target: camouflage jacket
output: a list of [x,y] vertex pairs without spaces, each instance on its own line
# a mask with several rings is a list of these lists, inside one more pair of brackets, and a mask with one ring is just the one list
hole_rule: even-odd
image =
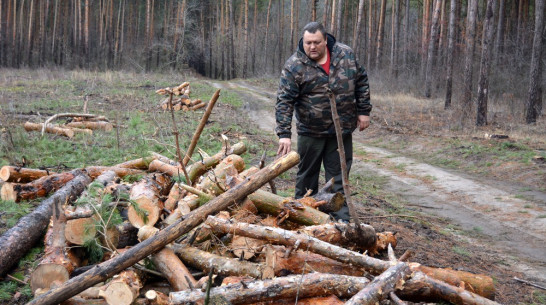
[[330,103],[326,88],[330,88],[335,95],[337,109],[344,134],[352,133],[357,127],[357,115],[369,115],[371,110],[369,87],[367,74],[364,68],[357,63],[355,55],[351,48],[336,41],[332,35],[328,34],[327,41],[328,50],[330,54],[330,70],[329,76],[318,63],[308,58],[303,49],[303,40],[299,42],[298,49],[286,62],[282,71],[277,96],[276,109],[276,132],[279,138],[290,138],[292,116],[295,108],[297,123],[297,131],[299,135],[319,137],[335,136],[335,129],[332,118]]

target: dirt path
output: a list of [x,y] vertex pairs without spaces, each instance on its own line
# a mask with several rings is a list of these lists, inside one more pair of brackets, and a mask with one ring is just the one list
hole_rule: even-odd
[[[546,193],[536,193],[532,199],[526,200],[516,198],[515,188],[495,182],[469,177],[449,171],[366,144],[366,133],[354,133],[355,155],[357,162],[353,162],[352,173],[370,173],[388,177],[387,190],[402,197],[408,203],[408,208],[424,213],[448,219],[450,223],[465,231],[474,232],[471,236],[462,236],[469,242],[479,246],[505,264],[512,270],[524,273],[528,279],[546,284],[546,218],[537,216],[546,214]],[[274,89],[270,90],[255,87],[243,81],[226,83],[211,83],[214,87],[234,90],[246,100],[245,107],[251,117],[262,129],[273,132],[275,127],[274,110],[275,94]]]

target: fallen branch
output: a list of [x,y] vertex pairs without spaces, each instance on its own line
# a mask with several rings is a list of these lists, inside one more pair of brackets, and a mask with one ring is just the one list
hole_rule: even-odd
[[47,126],[49,123],[58,118],[65,117],[74,117],[93,118],[98,116],[96,115],[91,114],[71,113],[59,113],[61,114],[56,114],[47,119],[43,124],[41,130],[41,136],[43,136]]

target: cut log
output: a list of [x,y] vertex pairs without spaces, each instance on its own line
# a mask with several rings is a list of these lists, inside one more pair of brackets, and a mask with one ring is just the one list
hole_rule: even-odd
[[179,164],[175,161],[165,156],[155,152],[150,152],[151,156],[155,159],[168,164],[172,165],[176,165]]
[[377,239],[375,229],[369,225],[363,224],[360,225],[360,230],[356,227],[357,225],[353,223],[349,224],[337,223],[332,223],[316,226],[308,226],[301,229],[302,232],[306,234],[327,242],[349,249],[364,251],[375,247]]
[[403,287],[397,290],[396,293],[401,299],[419,302],[436,302],[439,300],[443,300],[456,305],[500,305],[499,303],[471,292],[462,287],[457,287],[432,278],[421,272],[415,272],[411,279],[406,282]]
[[83,218],[68,220],[66,224],[66,229],[65,233],[66,241],[74,245],[78,245],[82,246],[88,241],[92,239],[96,236],[97,231],[95,226],[96,220],[90,217],[88,218]]
[[45,170],[26,168],[11,166],[3,166],[0,170],[0,180],[3,180],[4,182],[8,182],[25,183],[33,181],[45,176],[52,175],[56,173]]
[[108,132],[113,130],[113,124],[109,122],[103,121],[76,121],[65,124],[65,125],[72,128],[88,129],[93,130],[101,130],[108,131]]
[[70,255],[66,242],[65,236],[66,218],[62,210],[60,202],[57,202],[53,208],[53,216],[49,228],[46,233],[44,245],[45,245],[44,254],[39,264],[32,273],[30,279],[30,284],[31,290],[34,294],[38,289],[49,290],[53,285],[58,286],[67,281],[77,264],[74,255]]
[[127,247],[136,245],[138,242],[138,228],[135,228],[130,222],[126,221],[124,223],[117,226],[118,231],[120,235],[119,236],[118,248],[125,248]]
[[204,107],[208,105],[205,103],[200,103],[189,107],[188,108],[189,111],[194,111],[196,110]]
[[133,160],[129,160],[125,162],[112,166],[113,167],[121,168],[134,169],[147,170],[149,166],[150,163],[157,158],[155,155],[153,155],[149,157],[139,158]]
[[[167,247],[151,255],[152,260],[158,271],[164,275],[172,287],[174,291],[179,291],[194,288],[197,282],[193,277],[191,273],[178,257],[176,255],[172,249]],[[142,241],[147,239],[159,232],[159,229],[149,226],[144,226],[138,230],[139,240]]]
[[230,155],[234,154],[238,155],[242,155],[246,151],[246,147],[244,142],[239,142],[230,147],[223,147],[219,152],[214,155],[210,157],[205,158],[200,162],[196,162],[191,165],[187,171],[191,181],[193,183],[202,175],[209,169],[219,164],[221,160]]
[[105,300],[101,299],[87,299],[80,297],[76,296],[76,297],[71,298],[60,303],[62,305],[106,305],[108,304]]
[[[75,132],[74,129],[70,128],[66,128],[50,125],[48,125],[45,129],[46,132],[49,133],[64,136],[70,138],[74,137]],[[27,131],[42,131],[43,125],[43,124],[32,123],[30,122],[25,122],[24,125],[24,129]]]
[[189,106],[194,106],[198,104],[203,103],[203,101],[199,99],[194,99],[196,100],[192,100],[189,104]]
[[42,197],[46,197],[50,192],[53,192],[59,189],[74,178],[80,171],[72,171],[70,172],[66,172],[43,177],[25,184],[9,183],[4,183],[2,187],[1,194],[2,200],[19,202],[25,200],[29,200]]
[[326,203],[320,206],[319,210],[326,213],[330,213],[339,211],[342,207],[345,201],[343,194],[339,192],[334,193],[330,192],[334,182],[334,179],[332,178],[312,197],[317,201],[325,201]]
[[243,260],[249,260],[254,257],[257,253],[261,252],[266,242],[262,240],[256,239],[236,235],[232,237],[232,241],[229,246],[235,256]]
[[230,155],[222,160],[212,171],[207,174],[202,181],[198,184],[197,188],[201,190],[216,196],[224,192],[228,188],[225,181],[228,176],[235,177],[240,172],[244,169],[244,161],[240,156],[236,155]]
[[[221,296],[232,304],[241,304],[285,298],[294,298],[297,296],[303,298],[330,295],[334,294],[342,298],[350,297],[365,287],[370,281],[363,277],[352,277],[348,276],[316,273],[301,275],[295,275],[265,280],[245,281],[244,283],[232,284],[210,289],[210,298]],[[172,304],[185,304],[193,302],[203,302],[206,294],[203,290],[196,289],[170,293],[169,297]]]
[[261,257],[265,262],[275,276],[285,276],[289,274],[300,274],[314,272],[355,276],[363,276],[367,273],[361,269],[348,264],[344,264],[335,260],[310,252],[301,250],[295,251],[290,251],[289,255],[286,255],[287,251],[287,248],[280,246],[267,245],[263,255]]
[[379,304],[384,299],[388,297],[389,293],[394,291],[397,287],[402,287],[403,283],[408,279],[411,274],[411,271],[408,264],[402,262],[391,267],[375,278],[372,282],[346,302],[347,305],[355,305],[359,304],[366,305],[370,305]]
[[168,296],[164,294],[161,292],[153,290],[149,290],[145,293],[145,297],[149,305],[168,305],[170,304]]
[[18,220],[17,224],[0,236],[0,266],[0,276],[5,275],[34,245],[39,239],[48,226],[52,213],[52,206],[58,202],[62,204],[74,201],[91,181],[91,179],[81,171],[77,173],[77,177],[68,183],[39,205],[35,210]]
[[[212,228],[214,232],[235,234],[258,239],[265,239],[271,242],[288,246],[297,246],[344,263],[360,267],[376,275],[380,274],[390,267],[389,262],[384,261],[377,259],[337,246],[328,243],[307,235],[272,227],[263,228],[265,227],[244,223],[231,223],[213,216],[209,216],[205,222]],[[465,283],[473,283],[477,286],[465,285],[465,289],[479,293],[485,293],[487,298],[490,294],[486,292],[494,291],[492,279],[484,275],[475,275],[467,272],[436,268],[430,268],[435,271],[434,275],[440,277],[450,285],[459,285],[461,276],[468,279]],[[410,263],[411,272],[421,273],[421,265],[416,263]],[[484,299],[479,295],[473,294],[475,297]]]
[[330,219],[329,215],[308,206],[302,204],[297,200],[290,200],[284,197],[262,190],[258,190],[250,195],[248,197],[255,205],[259,212],[276,216],[283,212],[288,213],[288,220],[301,224],[308,225],[316,225],[328,223]]
[[175,183],[171,188],[168,196],[166,200],[165,201],[165,208],[170,211],[173,211],[177,206],[178,201],[179,201],[184,197],[185,193],[186,192],[182,189],[181,189],[178,183]]
[[94,179],[101,175],[103,173],[107,171],[113,171],[117,174],[116,175],[122,178],[129,175],[140,175],[144,174],[144,172],[140,170],[136,169],[117,167],[99,166],[90,166],[85,168],[85,169],[90,177]]
[[155,236],[133,247],[122,254],[108,261],[98,265],[92,269],[78,276],[71,279],[60,287],[51,290],[29,302],[30,305],[45,304],[56,304],[108,278],[134,264],[145,257],[161,249],[182,235],[187,233],[192,229],[198,225],[209,215],[225,209],[232,204],[242,199],[262,186],[270,180],[274,178],[296,165],[299,161],[299,155],[294,152],[290,152],[247,179],[242,183],[223,194],[213,199],[206,204],[195,210],[182,220],[168,227],[161,231]]
[[143,285],[140,277],[135,270],[128,269],[128,270],[123,271],[118,275],[114,276],[112,280],[108,283],[105,290],[100,290],[99,295],[106,300],[109,305],[128,305],[132,304],[134,300],[138,297],[140,290]]
[[130,195],[130,199],[134,202],[129,208],[128,215],[129,220],[134,227],[140,228],[145,225],[149,225],[153,226],[158,220],[163,208],[163,204],[159,199],[162,193],[164,193],[170,183],[171,179],[162,174],[154,173],[148,175],[133,185]]
[[175,244],[171,246],[175,252],[182,260],[184,262],[190,266],[204,271],[208,273],[212,269],[215,274],[226,276],[249,276],[254,278],[261,279],[262,275],[263,265],[240,260],[233,258],[229,258],[217,255],[191,247]]

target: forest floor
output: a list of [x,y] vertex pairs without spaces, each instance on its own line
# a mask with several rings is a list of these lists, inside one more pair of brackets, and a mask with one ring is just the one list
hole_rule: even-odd
[[[544,117],[534,126],[513,123],[493,101],[490,105],[494,112],[489,126],[465,130],[456,123],[456,111],[444,111],[441,100],[424,100],[405,94],[392,94],[385,90],[372,91],[373,112],[371,128],[354,134],[354,159],[350,182],[354,190],[353,201],[358,202],[360,218],[380,231],[396,231],[399,242],[395,250],[398,256],[410,249],[413,253],[411,260],[430,266],[450,268],[489,275],[495,279],[497,301],[502,304],[546,304],[546,291],[514,280],[514,276],[546,287],[546,163],[534,156],[546,158],[546,123]],[[154,93],[156,89],[190,80],[193,98],[208,100],[217,87],[223,90],[198,146],[206,151],[216,152],[221,144],[220,135],[224,134],[234,140],[238,137],[246,138],[249,149],[244,156],[246,164],[257,164],[263,151],[267,150],[268,162],[275,158],[276,146],[274,110],[276,79],[237,80],[224,82],[202,79],[190,74],[174,77],[170,74],[144,74],[109,72],[4,70],[0,77],[0,166],[27,159],[32,167],[53,166],[72,168],[90,165],[109,165],[141,156],[150,149],[173,158],[174,152],[170,114],[158,108],[161,98]],[[89,101],[89,112],[104,115],[123,126],[113,133],[99,133],[67,140],[54,136],[40,137],[36,133],[27,134],[20,125],[27,120],[41,122],[57,112],[81,112],[84,98]],[[11,212],[7,202],[0,202],[0,234],[15,224],[16,218],[36,205],[38,201],[16,205]],[[176,116],[181,125],[181,147],[187,147],[202,112],[178,112]],[[12,304],[28,301],[29,296],[10,301],[16,290],[28,289],[5,278],[0,284],[0,303]],[[41,251],[39,246],[10,274],[22,281],[26,280]],[[292,169],[275,180],[280,195],[293,196],[296,169]],[[486,139],[486,134],[508,134],[509,139]],[[6,296],[1,295],[10,285],[15,286]]]
[[[533,288],[515,281],[514,277],[521,278],[546,286],[546,165],[543,161],[521,162],[510,152],[528,150],[531,154],[545,157],[546,135],[537,128],[519,132],[514,126],[508,140],[487,139],[483,136],[488,133],[510,132],[498,126],[462,132],[445,132],[433,117],[442,115],[437,106],[438,101],[412,99],[419,107],[396,107],[394,99],[411,98],[379,93],[371,98],[374,108],[371,127],[366,131],[353,133],[354,160],[349,181],[356,191],[362,220],[380,231],[396,231],[399,241],[396,251],[399,255],[410,249],[414,254],[412,260],[426,265],[451,268],[490,275],[496,280],[497,300],[503,304],[546,304],[546,291]],[[210,82],[214,87],[235,90],[245,100],[244,107],[252,120],[267,132],[274,132],[275,124],[274,114],[275,92],[270,82],[232,81],[228,83]],[[499,145],[508,149],[506,154],[493,152]]]

